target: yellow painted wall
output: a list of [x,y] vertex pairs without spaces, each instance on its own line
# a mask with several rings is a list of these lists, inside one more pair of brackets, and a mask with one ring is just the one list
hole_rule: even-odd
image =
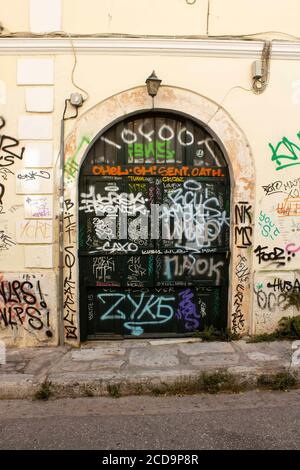
[[[61,0],[62,7],[61,11],[62,23],[61,30],[76,34],[109,33],[137,34],[142,35],[156,34],[163,35],[206,35],[208,26],[208,35],[240,35],[251,34],[268,31],[278,31],[298,36],[299,32],[298,20],[299,4],[298,0],[155,0]],[[12,32],[23,31],[29,31],[29,0],[0,0],[0,21],[5,28]]]
[[210,0],[210,6],[209,31],[210,35],[238,35],[253,34],[259,32],[275,31],[287,33],[299,36],[299,25],[297,15],[299,8],[299,2],[296,0],[286,0],[288,1],[275,0]]
[[[300,216],[281,216],[278,212],[278,205],[283,204],[287,196],[286,191],[267,195],[263,187],[279,180],[283,185],[300,177],[300,166],[296,165],[278,171],[268,144],[276,147],[284,136],[300,147],[299,137],[300,81],[299,60],[271,60],[270,81],[266,90],[261,96],[237,87],[251,88],[251,70],[252,58],[189,57],[142,53],[138,54],[85,54],[78,52],[75,81],[89,93],[89,99],[78,112],[84,113],[101,101],[121,91],[142,85],[147,77],[154,69],[165,85],[180,87],[198,93],[223,106],[246,135],[254,157],[257,181],[256,189],[255,226],[253,247],[267,246],[269,251],[276,247],[284,248],[290,243],[300,246]],[[176,34],[206,35],[208,0],[198,0],[190,6],[185,0],[144,1],[140,0],[102,0],[62,0],[62,30],[72,33]],[[296,35],[300,6],[297,0],[281,1],[277,0],[209,0],[209,34],[243,34],[264,31],[280,31]],[[18,116],[29,114],[25,109],[25,86],[16,85],[17,61],[21,56],[3,56],[0,49],[0,79],[5,85],[6,90],[0,100],[0,115],[6,119],[5,134],[18,138]],[[70,81],[74,58],[72,52],[68,54],[59,54],[54,57],[55,69],[54,93],[53,132],[54,160],[58,156],[60,125],[65,99],[76,90]],[[5,231],[15,242],[16,236],[16,222],[24,217],[23,196],[15,194],[15,175],[9,175],[7,181],[0,177],[0,183],[5,184],[4,213],[0,213],[0,230]],[[3,26],[12,31],[29,30],[28,0],[0,0],[0,20]],[[261,307],[265,301],[260,294],[254,293],[253,300],[254,322],[253,332],[268,331],[274,328],[278,319],[285,313],[271,295],[272,312],[267,315]],[[24,245],[18,243],[0,251],[0,273],[29,272],[24,263]],[[259,264],[257,256],[253,256],[254,269],[253,284],[257,293],[261,284],[265,290],[269,278],[273,279],[279,269],[264,262]],[[57,179],[53,194],[56,210],[53,218],[56,250],[53,269],[32,269],[29,273],[57,273],[58,259],[58,226]],[[299,252],[283,268],[283,278],[296,278],[299,274]],[[272,239],[263,227],[261,211],[269,218],[280,233]],[[54,316],[52,344],[57,342],[58,323],[55,311]],[[22,344],[37,344],[36,336],[22,337]],[[52,305],[56,305],[57,292],[46,292]],[[23,161],[17,161],[10,168],[14,173],[23,167]],[[66,128],[66,134],[72,131],[74,121],[68,121]],[[298,158],[300,163],[300,150],[294,146]],[[300,190],[300,185],[295,182],[295,188]]]
[[198,0],[193,4],[189,6],[185,0],[153,0],[149,1],[145,0],[103,0],[99,2],[98,0],[63,0],[63,15],[62,19],[63,29],[70,32],[93,33],[127,33],[144,35],[151,34],[167,34],[171,35],[178,34],[206,34],[207,6],[209,0]]
[[0,22],[9,32],[25,31],[29,31],[29,0],[10,0],[9,2],[6,0],[0,0]]

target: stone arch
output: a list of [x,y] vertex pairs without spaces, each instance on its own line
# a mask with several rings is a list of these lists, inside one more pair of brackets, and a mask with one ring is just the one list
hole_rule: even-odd
[[253,159],[248,142],[240,128],[223,108],[209,99],[189,90],[167,86],[161,86],[153,104],[144,85],[115,95],[96,105],[81,116],[65,143],[65,180],[64,209],[64,326],[66,342],[79,343],[79,299],[77,250],[79,237],[77,215],[77,197],[79,169],[90,147],[97,138],[98,134],[121,118],[139,112],[154,110],[167,110],[184,114],[206,125],[217,138],[223,147],[230,171],[231,179],[231,256],[229,276],[229,285],[228,326],[234,331],[241,334],[248,334],[251,324],[251,265],[255,180],[255,171]]

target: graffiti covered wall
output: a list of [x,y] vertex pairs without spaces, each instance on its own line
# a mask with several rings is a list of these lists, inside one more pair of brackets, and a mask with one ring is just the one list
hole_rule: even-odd
[[55,275],[46,275],[42,273],[7,273],[0,273],[0,338],[5,341],[7,345],[32,346],[45,344],[50,345],[57,345],[58,341],[58,315],[56,299],[56,282]]
[[23,205],[13,197],[14,193],[12,190],[15,180],[15,173],[19,163],[23,159],[25,148],[21,146],[19,140],[12,136],[6,134],[5,129],[6,123],[4,118],[0,116],[0,263],[3,265],[4,260],[10,256],[17,244],[16,240],[15,231],[12,222],[14,215]]
[[[299,209],[300,183],[295,171],[299,164],[299,149],[298,136],[273,138],[265,142],[264,155],[267,172],[260,172],[257,177],[257,204],[254,199],[254,166],[243,164],[251,159],[246,140],[223,110],[218,110],[215,105],[195,94],[182,90],[163,87],[157,102],[161,108],[179,110],[203,121],[211,119],[209,125],[223,144],[227,152],[235,185],[231,205],[230,231],[231,235],[230,282],[229,293],[229,324],[235,333],[255,333],[274,330],[281,316],[298,313],[293,309],[285,310],[281,289],[297,291],[298,267],[300,252],[300,213]],[[9,265],[8,259],[16,260],[12,254],[20,253],[20,248],[24,249],[27,270],[20,270],[12,281],[19,281],[25,273],[30,276],[36,275],[35,270],[54,266],[45,264],[45,250],[55,242],[54,210],[52,197],[54,176],[51,168],[23,161],[26,155],[26,147],[14,137],[4,135],[4,118],[1,131],[0,204],[1,213],[0,256],[4,267]],[[87,150],[101,129],[118,119],[121,112],[119,100],[113,97],[90,111],[83,121],[79,121],[66,143],[65,160],[65,193],[64,234],[65,238],[64,257],[64,328],[66,341],[78,344],[80,336],[78,304],[79,300],[77,251],[82,233],[78,233],[78,180],[79,170]],[[17,343],[27,337],[37,345],[44,329],[53,333],[45,335],[45,341],[52,345],[57,339],[56,326],[51,324],[51,314],[34,312],[30,304],[27,317],[18,309],[20,319],[14,324],[15,311],[3,310],[1,336],[5,335]],[[189,174],[190,169],[182,167],[180,175],[175,167],[162,165],[159,170],[160,174],[150,174],[154,178],[159,175],[174,193],[173,198],[180,197],[176,192],[176,179],[203,176],[221,178],[222,174],[201,165],[194,167],[194,175]],[[152,104],[143,87],[122,94],[122,112],[130,113],[142,109],[151,109]],[[95,176],[111,178],[124,176],[124,167],[107,164],[95,164],[92,170]],[[96,258],[93,268],[99,282],[105,282],[103,276],[113,272],[112,263],[104,268],[100,258]],[[134,174],[130,175],[132,187],[139,193],[143,184],[142,165],[136,165]],[[130,155],[139,155],[140,150],[132,135],[126,135]],[[179,273],[181,267],[169,257],[164,268],[165,274],[171,269]],[[92,193],[87,193],[82,206],[87,210],[95,205],[95,199]],[[132,264],[132,282],[137,279],[136,272],[141,273],[144,267],[135,260]],[[184,320],[184,314],[180,313],[180,303],[187,300],[175,297],[173,311]],[[109,227],[98,222],[93,225],[96,234],[104,233]],[[214,264],[208,264],[205,269],[218,277],[219,273]],[[49,290],[49,296],[54,296],[49,306],[56,303],[57,287]],[[45,283],[48,288],[54,278],[51,272],[43,272],[44,280],[49,275],[50,282]],[[173,159],[172,149],[166,145],[163,152]],[[32,311],[41,319],[43,325],[39,330],[40,322],[31,318]],[[198,275],[205,267],[196,263],[194,267]],[[146,154],[151,156],[152,148],[149,141]],[[27,320],[29,327],[22,333],[22,326]],[[4,290],[3,308],[8,297]],[[270,287],[279,283],[281,287],[276,290]],[[7,148],[8,138],[10,143],[15,148]],[[12,197],[13,185],[17,194]],[[210,142],[204,142],[204,146],[209,148]],[[57,311],[52,318],[57,322]],[[105,299],[100,298],[102,303],[108,305]],[[114,249],[121,249],[119,245],[114,245]],[[104,248],[109,246],[106,238]],[[124,306],[129,299],[123,299]],[[36,252],[35,262],[31,261]],[[200,113],[205,109],[205,117]],[[29,333],[30,328],[36,332]]]
[[[150,111],[154,108],[182,113],[208,126],[222,143],[227,156],[233,192],[225,221],[216,211],[219,230],[228,225],[230,237],[228,308],[228,324],[234,332],[244,334],[274,330],[281,316],[298,314],[294,308],[285,309],[287,292],[298,292],[300,245],[300,130],[298,125],[300,100],[299,43],[289,44],[274,33],[260,38],[274,39],[270,64],[272,72],[266,92],[259,96],[251,91],[251,67],[254,60],[260,60],[262,42],[230,41],[230,49],[225,41],[166,39],[159,40],[115,38],[76,38],[75,49],[79,51],[76,67],[76,77],[90,97],[78,111],[78,118],[66,121],[64,227],[64,331],[66,341],[74,345],[80,342],[78,249],[86,234],[79,230],[79,213],[99,208],[103,202],[98,193],[88,188],[78,207],[78,178],[83,160],[100,132],[132,113]],[[15,345],[54,345],[57,341],[59,309],[57,275],[60,250],[58,242],[59,197],[57,192],[60,121],[65,100],[70,96],[71,73],[74,61],[68,38],[56,38],[54,48],[47,36],[23,41],[2,33],[1,43],[0,118],[0,270],[2,274],[0,300],[0,339]],[[107,292],[89,292],[87,302],[89,319],[110,322],[112,304],[119,310],[123,329],[137,333],[147,329],[140,316],[146,312],[157,321],[169,322],[170,310],[187,331],[205,318],[208,307],[196,287],[178,284],[187,278],[213,281],[218,285],[223,277],[223,260],[210,254],[214,234],[208,220],[212,215],[211,207],[202,225],[207,233],[194,232],[186,225],[175,224],[176,231],[190,236],[208,252],[183,254],[180,263],[173,253],[164,253],[158,271],[161,280],[154,297],[138,294],[141,283],[156,270],[153,248],[144,246],[142,253],[134,251],[140,246],[133,240],[126,246],[118,239],[110,240],[114,225],[93,213],[88,229],[90,238],[101,242],[102,252],[91,257],[93,283],[106,284]],[[142,198],[156,198],[159,190],[168,191],[175,205],[181,203],[183,196],[177,192],[181,183],[192,178],[224,178],[208,138],[203,138],[195,158],[196,165],[177,167],[174,161],[176,147],[172,147],[173,128],[168,124],[155,132],[139,126],[122,132],[122,142],[127,145],[129,159],[136,160],[132,175],[118,162],[104,162],[100,151],[92,169],[95,178],[130,180],[126,210],[143,203]],[[163,35],[170,27],[172,35],[206,34],[208,28],[216,34],[240,34],[244,31],[258,33],[255,11],[249,6],[242,25],[236,22],[231,10],[220,2],[214,8],[218,15],[210,15],[206,24],[206,1],[182,2],[180,9],[170,9],[171,0],[160,3],[161,15],[153,21],[144,22],[146,0],[137,2],[138,8],[129,23],[123,21],[127,6],[93,1],[94,13],[84,25],[81,14],[75,14],[73,0],[64,0],[63,31],[93,33],[100,20],[103,24],[102,32],[111,33],[113,24],[122,26],[124,33],[132,34],[132,20],[143,36],[146,31]],[[16,9],[17,0],[11,0],[2,10],[4,31],[28,31],[28,1]],[[297,34],[296,14],[293,31],[289,17],[282,15],[283,11],[296,11],[296,0],[287,0],[291,8],[275,5],[261,16],[264,31],[277,30],[268,26],[278,13],[282,32]],[[134,292],[131,296],[121,284],[116,255],[125,249],[131,250],[127,266],[128,279]],[[153,67],[163,82],[154,101],[148,96],[144,82]],[[176,146],[190,144],[195,136],[179,128],[176,133]],[[113,205],[123,205],[121,194],[111,189],[102,194]],[[133,238],[146,230],[144,225],[132,219],[129,230]],[[147,197],[144,193],[148,177],[161,179],[163,184],[147,188]],[[111,135],[104,143],[111,147],[121,145]],[[166,163],[157,166],[151,161],[154,153]],[[75,11],[85,12],[86,4],[79,0]],[[176,211],[165,215],[174,222],[179,220]],[[248,8],[234,1],[234,11]],[[203,165],[203,154],[210,155],[209,165]],[[144,162],[148,157],[150,173],[146,174]],[[39,288],[48,307],[42,306]],[[103,78],[101,87],[96,78],[100,73]],[[167,26],[164,20],[167,14],[172,19]],[[72,108],[68,106],[67,116],[72,116]],[[173,279],[176,286],[165,285]],[[157,318],[157,310],[163,318]]]
[[38,150],[50,144],[35,142],[35,144],[20,141],[6,130],[7,124],[4,118],[0,116],[0,339],[5,341],[7,345],[20,346],[57,345],[59,336],[58,332],[57,283],[56,275],[54,271],[53,246],[55,239],[55,230],[53,200],[54,185],[53,170],[50,166],[52,158],[51,151],[49,161],[45,161],[39,154]]
[[287,293],[300,293],[299,275],[300,249],[300,179],[297,175],[300,161],[300,131],[295,138],[283,136],[276,142],[266,142],[265,163],[269,170],[260,181],[257,190],[259,194],[259,206],[256,218],[256,237],[257,243],[253,252],[255,259],[256,270],[254,276],[253,290],[254,328],[254,333],[271,332],[276,328],[279,320],[285,316],[292,316],[297,314],[297,308],[288,305]]

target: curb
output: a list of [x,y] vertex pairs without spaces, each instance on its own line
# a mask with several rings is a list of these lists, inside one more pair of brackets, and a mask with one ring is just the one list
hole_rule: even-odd
[[[256,389],[274,389],[272,384],[278,376],[283,377],[283,386],[290,377],[294,377],[294,382],[281,390],[300,387],[300,372],[299,368],[292,367],[262,368],[238,366],[239,370],[235,367],[221,368],[219,367],[196,371],[188,374],[175,375],[166,373],[163,379],[157,375],[150,377],[137,376],[130,379],[120,376],[101,378],[94,376],[87,378],[48,376],[35,381],[33,376],[21,377],[11,376],[2,378],[0,385],[0,399],[34,399],[38,391],[45,390],[47,399],[91,397],[101,397],[108,396],[115,397],[133,395],[185,395],[201,393],[215,393],[219,392],[234,393]],[[210,382],[215,383],[215,391],[210,391],[209,387],[203,385],[203,375]],[[266,384],[262,386],[263,377],[270,387]]]

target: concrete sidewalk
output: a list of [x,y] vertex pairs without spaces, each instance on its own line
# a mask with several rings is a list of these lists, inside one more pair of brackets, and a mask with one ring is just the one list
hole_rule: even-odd
[[120,386],[122,393],[132,393],[135,387],[139,391],[142,385],[147,388],[163,384],[170,384],[179,379],[195,377],[204,372],[227,371],[237,376],[239,382],[245,384],[247,388],[255,388],[258,375],[276,373],[287,369],[295,375],[298,383],[300,383],[300,341],[285,341],[257,343],[248,343],[245,339],[232,342],[202,342],[198,339],[171,339],[135,340],[91,342],[84,344],[78,350],[70,347],[46,348],[6,349],[6,364],[0,365],[0,399],[9,398],[32,398],[46,380],[51,382],[51,393],[56,397],[102,396],[108,394],[108,386]]

